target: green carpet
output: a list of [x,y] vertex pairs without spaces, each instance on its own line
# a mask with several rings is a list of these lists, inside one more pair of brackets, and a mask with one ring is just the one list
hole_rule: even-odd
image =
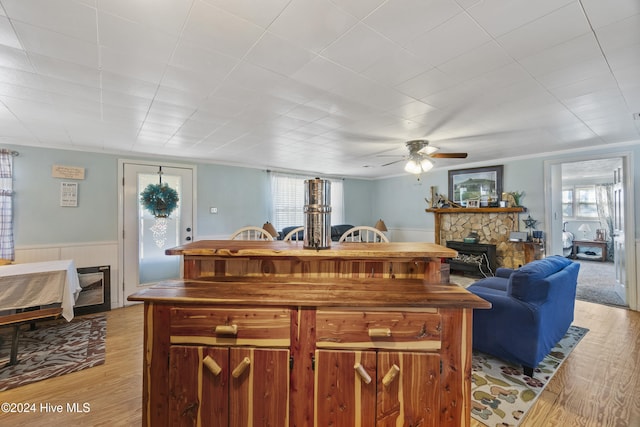
[[543,360],[536,369],[533,378],[523,375],[521,366],[517,366],[482,353],[474,351],[473,356],[471,417],[489,427],[500,426],[517,426],[522,420],[565,359],[589,330],[575,326],[571,326],[566,334]]

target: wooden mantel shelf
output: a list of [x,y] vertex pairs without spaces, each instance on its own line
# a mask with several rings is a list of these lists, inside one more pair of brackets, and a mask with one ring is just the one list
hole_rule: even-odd
[[524,207],[497,208],[491,207],[469,208],[463,207],[461,208],[427,208],[425,212],[440,213],[438,214],[457,213],[513,213],[526,212]]

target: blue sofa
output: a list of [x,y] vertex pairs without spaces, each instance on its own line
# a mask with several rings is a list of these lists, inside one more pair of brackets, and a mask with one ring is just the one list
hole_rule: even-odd
[[578,271],[580,264],[558,255],[534,261],[515,270],[506,268],[497,268],[496,276],[479,280],[467,288],[471,292],[490,302],[493,307],[489,310],[475,310],[473,318],[473,348],[480,351],[523,366],[525,375],[532,376],[534,369],[564,335],[573,321]]
[[[353,225],[347,224],[337,225],[331,226],[331,241],[338,241],[342,234],[351,228],[353,228]],[[278,234],[278,240],[282,240],[289,232],[298,227],[299,226],[290,226],[285,228]],[[300,231],[294,239],[299,241],[303,240],[304,236],[304,231]]]

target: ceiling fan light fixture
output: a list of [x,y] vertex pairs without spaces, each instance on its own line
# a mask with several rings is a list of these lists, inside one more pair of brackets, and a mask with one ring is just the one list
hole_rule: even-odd
[[418,174],[422,172],[422,168],[420,163],[419,162],[412,158],[413,159],[409,159],[404,168],[406,172],[414,174]]
[[420,163],[421,168],[423,172],[426,172],[433,168],[434,164],[427,158],[423,158]]

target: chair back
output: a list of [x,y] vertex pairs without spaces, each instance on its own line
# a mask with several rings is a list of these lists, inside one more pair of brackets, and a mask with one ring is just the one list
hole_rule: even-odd
[[375,242],[379,243],[384,242],[389,242],[388,238],[379,230],[373,227],[367,226],[356,226],[346,231],[340,238],[338,242]]
[[230,237],[231,240],[263,240],[272,241],[274,240],[273,236],[261,227],[253,226],[246,226],[248,227],[243,227],[235,231]]
[[300,226],[295,228],[285,235],[283,239],[285,241],[301,241],[303,240],[304,226]]

